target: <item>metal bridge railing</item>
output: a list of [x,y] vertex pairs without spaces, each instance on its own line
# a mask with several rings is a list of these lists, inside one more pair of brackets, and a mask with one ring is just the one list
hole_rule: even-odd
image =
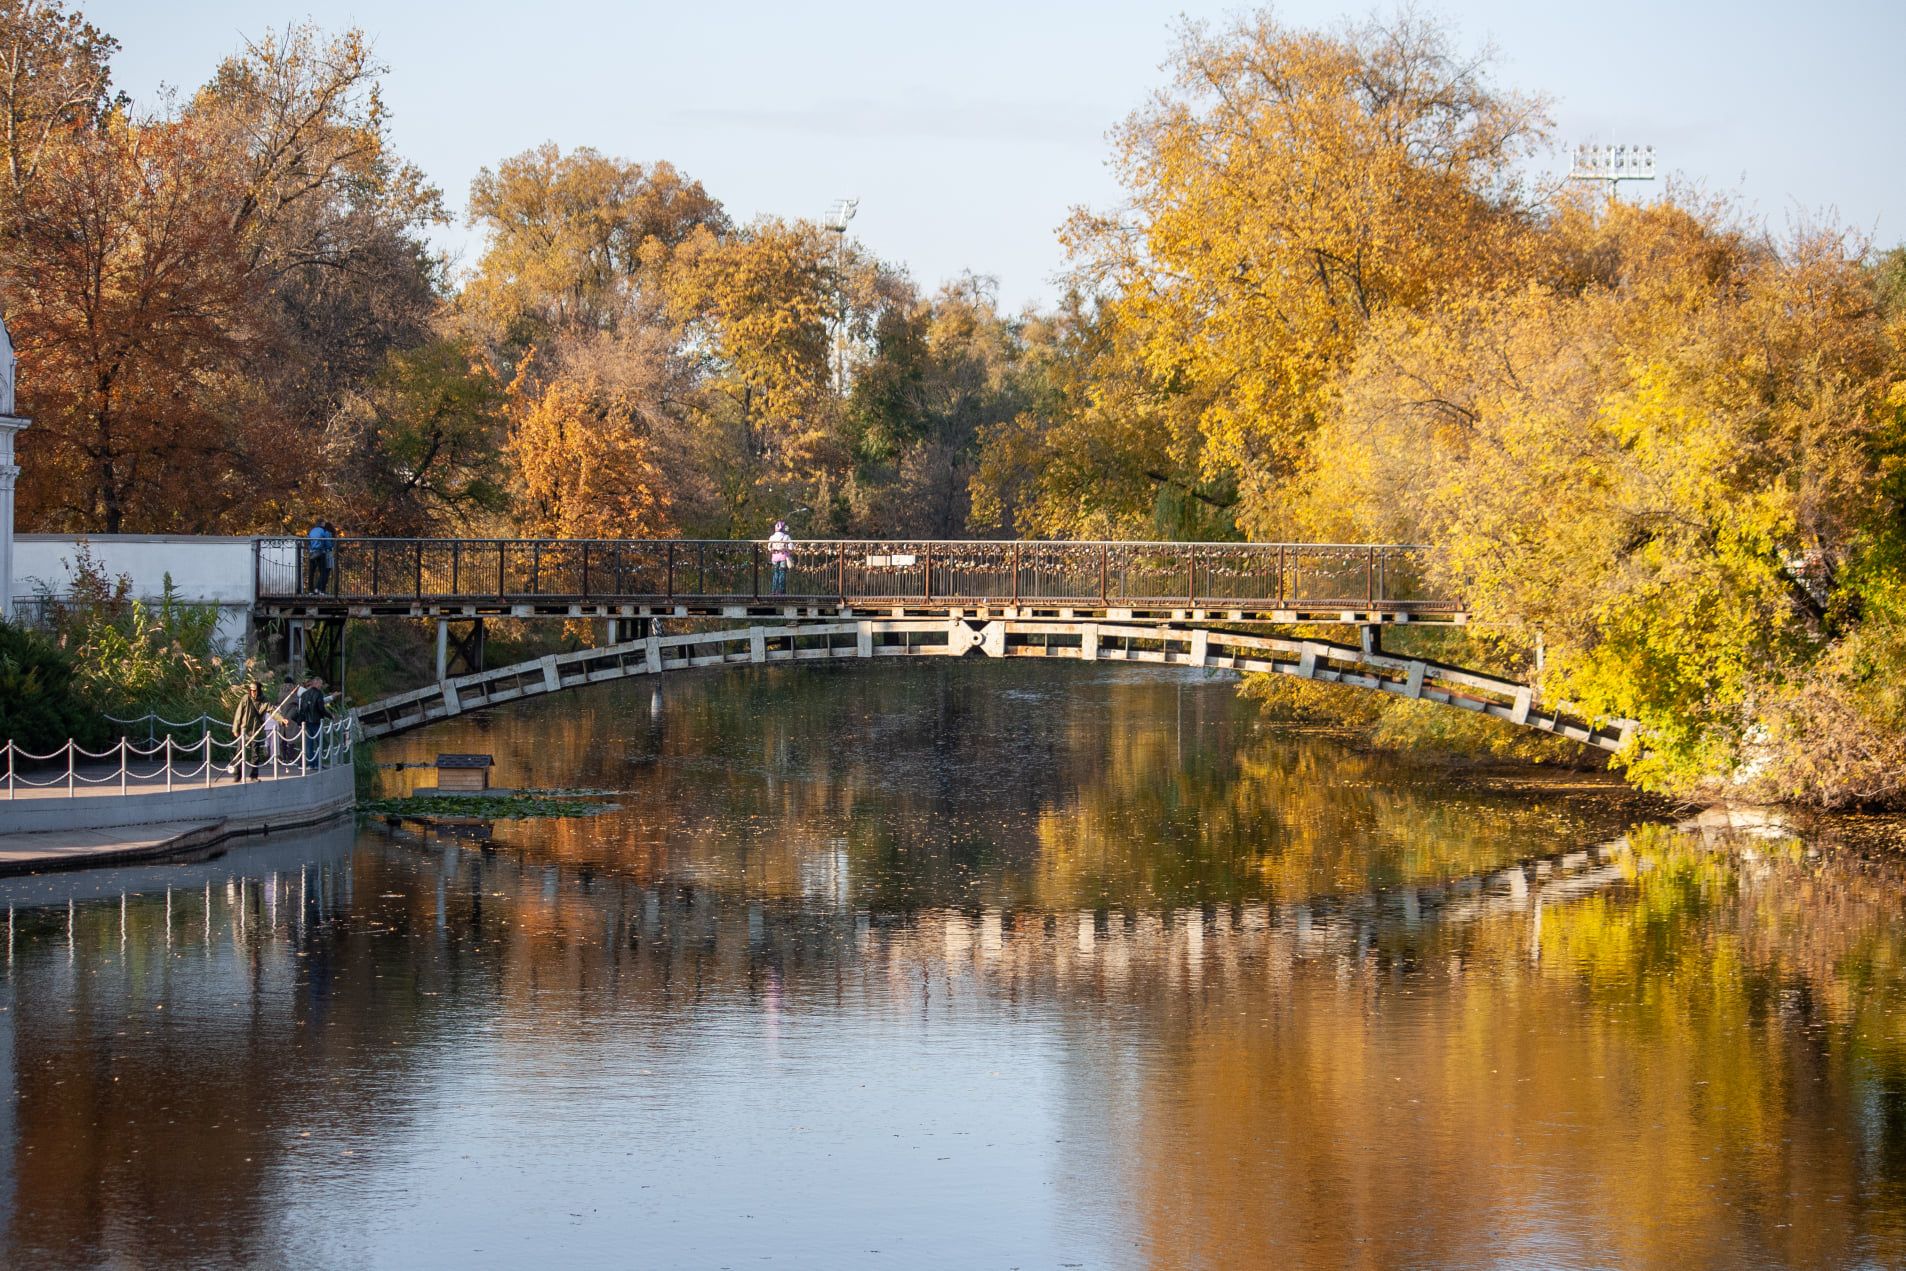
[[763,540],[593,540],[341,538],[319,553],[305,537],[257,540],[257,593],[260,599],[394,601],[550,599],[680,601],[796,600],[883,603],[1056,603],[1278,608],[1309,606],[1451,612],[1461,606],[1428,586],[1429,548],[1412,545],[952,541],[948,540],[805,540],[792,545],[793,559],[777,589],[771,547]]
[[6,798],[76,796],[114,787],[122,795],[169,792],[179,788],[210,787],[222,778],[295,778],[351,762],[355,733],[355,717],[321,723],[315,732],[293,731],[275,735],[262,728],[243,739],[218,737],[210,726],[193,742],[176,741],[170,734],[143,746],[126,737],[101,750],[90,750],[69,739],[63,746],[44,754],[32,753],[9,739],[0,743],[0,764],[4,764]]

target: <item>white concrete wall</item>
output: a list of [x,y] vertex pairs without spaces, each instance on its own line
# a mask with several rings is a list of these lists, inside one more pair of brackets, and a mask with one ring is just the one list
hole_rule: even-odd
[[254,539],[241,537],[138,535],[18,535],[14,544],[12,592],[17,601],[29,604],[46,591],[60,597],[69,593],[82,540],[96,564],[109,578],[130,577],[133,596],[146,601],[160,599],[168,573],[180,601],[220,606],[219,638],[232,650],[243,648],[249,637],[251,614],[255,598]]

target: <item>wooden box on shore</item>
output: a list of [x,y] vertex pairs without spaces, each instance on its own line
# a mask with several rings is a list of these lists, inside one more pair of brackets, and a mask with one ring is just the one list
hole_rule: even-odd
[[436,759],[437,777],[437,790],[442,793],[481,793],[490,789],[490,770],[494,763],[493,757],[486,754],[439,754]]

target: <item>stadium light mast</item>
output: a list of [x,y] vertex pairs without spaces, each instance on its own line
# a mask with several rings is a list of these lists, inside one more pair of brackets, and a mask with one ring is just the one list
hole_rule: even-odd
[[846,343],[846,298],[844,284],[844,246],[848,225],[857,213],[859,197],[837,199],[830,207],[822,223],[826,230],[835,234],[837,304],[838,308],[835,338],[835,387],[837,392],[843,392],[846,386],[845,367]]
[[1656,177],[1655,146],[1583,144],[1575,147],[1573,163],[1567,179],[1604,182],[1609,200],[1614,201],[1618,196],[1619,184],[1624,181],[1653,181]]

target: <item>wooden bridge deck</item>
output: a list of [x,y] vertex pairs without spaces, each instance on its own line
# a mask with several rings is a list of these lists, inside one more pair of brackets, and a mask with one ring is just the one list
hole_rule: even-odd
[[1467,616],[1460,601],[1436,594],[1427,581],[1428,548],[1405,545],[827,540],[796,543],[783,576],[764,542],[712,540],[517,540],[344,538],[334,545],[327,568],[314,559],[307,539],[259,539],[256,549],[256,607],[264,617],[695,617],[787,621],[869,618],[1096,619],[1142,622],[1462,622]]

